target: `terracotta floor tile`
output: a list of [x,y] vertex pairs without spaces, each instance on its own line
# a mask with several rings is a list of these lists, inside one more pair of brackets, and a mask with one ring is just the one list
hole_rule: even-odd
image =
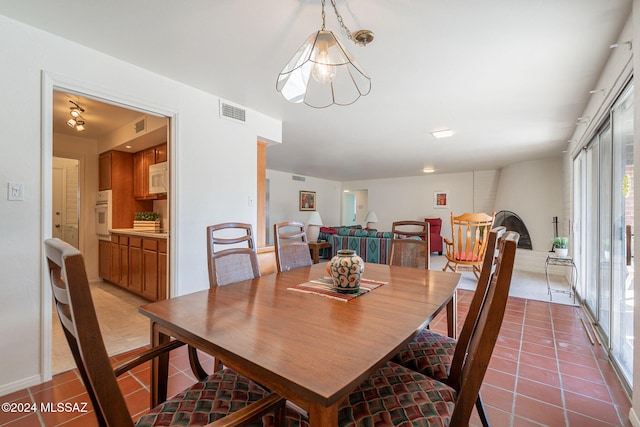
[[514,414],[527,420],[533,421],[548,426],[558,426],[565,425],[565,412],[561,407],[543,402],[520,395],[516,395],[515,411]]
[[567,411],[567,416],[570,426],[591,427],[602,427],[607,425],[612,426],[617,426],[621,424],[606,424],[601,420],[592,418],[582,414],[576,413],[572,411]]
[[520,363],[543,369],[554,371],[558,371],[558,362],[556,358],[552,358],[526,352],[520,352]]
[[518,375],[519,378],[524,378],[535,381],[555,387],[560,387],[560,379],[559,375],[557,371],[552,371],[529,365],[521,364],[519,368]]
[[545,384],[523,378],[519,378],[517,384],[516,393],[525,396],[551,404],[558,405],[558,402],[562,402],[562,389]]
[[522,344],[521,351],[547,357],[554,358],[556,357],[556,348],[529,342],[523,342]]
[[562,385],[564,390],[570,391],[588,397],[613,404],[608,387],[603,383],[592,382],[585,379],[561,373]]
[[615,425],[621,423],[616,409],[613,404],[594,399],[565,390],[564,392],[567,410],[583,414],[602,421]]
[[562,361],[559,362],[560,367],[560,371],[563,375],[567,375],[580,378],[589,381],[604,384],[604,380],[602,374],[600,370],[585,366]]
[[21,414],[19,418],[14,418],[10,421],[8,421],[5,425],[4,420],[0,419],[0,424],[4,427],[28,427],[41,426],[39,418],[38,420],[38,415],[34,413],[28,414]]
[[490,360],[489,367],[495,370],[514,375],[516,375],[518,366],[517,362],[506,358],[499,357],[494,354]]
[[550,347],[554,347],[554,342],[553,338],[534,334],[530,333],[523,334],[522,343],[526,342],[545,346]]
[[484,380],[484,383],[510,391],[514,391],[516,382],[516,376],[499,371],[489,368],[486,372]]
[[515,396],[513,392],[487,384],[483,384],[481,390],[482,399],[485,406],[489,406],[511,413],[513,406]]
[[596,360],[591,352],[586,353],[579,353],[558,349],[558,360],[590,367],[595,369],[599,369]]
[[520,353],[518,349],[511,348],[509,347],[505,347],[501,345],[496,345],[493,352],[493,356],[508,359],[515,362],[519,361],[519,355]]

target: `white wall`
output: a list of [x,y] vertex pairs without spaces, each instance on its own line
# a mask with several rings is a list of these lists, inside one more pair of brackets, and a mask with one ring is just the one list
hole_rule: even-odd
[[501,169],[498,189],[496,194],[495,211],[508,210],[515,212],[524,222],[530,234],[534,251],[545,252],[551,248],[551,241],[554,236],[552,223],[553,217],[557,216],[562,226],[568,223],[568,219],[562,216],[563,200],[563,175],[561,158],[554,158],[550,159],[538,160],[509,165]]
[[277,142],[281,140],[281,122],[247,109],[247,123],[243,125],[219,118],[217,97],[115,59],[101,53],[0,16],[0,51],[4,60],[0,72],[0,91],[4,101],[0,105],[1,152],[0,159],[0,188],[6,189],[8,181],[23,183],[25,187],[25,201],[10,201],[0,193],[0,249],[1,291],[0,310],[3,317],[0,346],[3,365],[12,368],[0,370],[0,395],[46,380],[47,362],[41,365],[41,356],[47,345],[42,339],[51,307],[49,285],[44,279],[42,240],[50,236],[49,214],[43,214],[51,205],[50,176],[43,172],[51,169],[46,161],[51,149],[51,120],[42,114],[43,84],[61,82],[63,87],[85,88],[90,95],[114,99],[123,103],[174,117],[172,202],[174,210],[171,249],[174,255],[171,277],[177,293],[183,294],[208,287],[204,233],[207,225],[232,219],[256,224],[256,207],[249,207],[248,199],[256,196],[256,143],[259,136]]
[[[269,224],[267,224],[269,235],[268,243],[273,244],[273,224],[284,221],[294,220],[306,223],[311,212],[299,210],[299,191],[316,191],[316,210],[320,215],[324,225],[336,225],[340,223],[341,192],[341,186],[339,182],[304,176],[304,182],[291,179],[293,174],[271,170],[266,170],[266,176],[269,181]],[[267,148],[267,157],[269,152]]]

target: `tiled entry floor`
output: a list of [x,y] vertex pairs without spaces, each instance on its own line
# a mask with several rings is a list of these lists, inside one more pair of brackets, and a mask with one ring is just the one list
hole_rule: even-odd
[[[582,328],[579,317],[583,315],[581,308],[510,297],[503,326],[481,391],[492,426],[631,426],[627,420],[630,403],[599,346],[590,344]],[[55,376],[53,380],[0,398],[2,402],[72,402],[88,402],[88,397],[76,372],[72,370]],[[24,414],[0,413],[0,426],[97,426],[93,413],[66,413]],[[147,409],[149,400],[149,369],[146,365],[126,375],[119,380],[132,414],[136,419]],[[173,354],[171,361],[170,393],[177,393],[195,380],[191,373],[184,347]],[[459,294],[459,314],[458,325],[462,325],[473,292],[461,290]],[[446,320],[440,316],[432,324],[432,329],[442,332],[446,331]],[[480,425],[475,411],[470,425]],[[211,368],[210,358],[207,368]]]

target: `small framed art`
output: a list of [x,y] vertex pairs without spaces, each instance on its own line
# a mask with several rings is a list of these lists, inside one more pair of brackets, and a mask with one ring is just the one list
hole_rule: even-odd
[[316,192],[308,191],[302,191],[302,189],[299,193],[299,211],[316,211]]
[[434,191],[434,208],[442,208],[444,209],[449,208],[449,204],[448,191]]

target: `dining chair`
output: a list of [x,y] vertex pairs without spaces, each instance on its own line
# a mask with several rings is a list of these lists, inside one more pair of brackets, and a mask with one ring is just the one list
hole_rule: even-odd
[[442,271],[450,270],[456,272],[460,269],[464,271],[471,271],[478,279],[479,277],[484,257],[489,232],[492,228],[495,216],[495,212],[490,215],[483,213],[465,213],[456,217],[451,211],[451,239],[444,238],[445,246],[445,256],[447,261]]
[[429,233],[429,224],[426,222],[406,220],[408,221],[397,221],[392,224],[392,231],[391,250],[388,263],[391,265],[425,269],[429,269],[430,262],[430,251],[429,246],[430,242]]
[[[480,316],[496,265],[496,261],[499,254],[497,244],[503,237],[506,231],[506,227],[500,226],[491,230],[488,238],[482,270],[458,340],[437,333],[425,328],[420,331],[415,338],[396,355],[392,360],[397,363],[435,379],[447,382],[456,350],[461,351],[467,347]],[[479,393],[476,403],[477,410],[483,425],[489,426],[488,419]]]
[[287,221],[274,224],[274,243],[275,247],[277,271],[281,272],[305,266],[309,266],[313,264],[311,257],[306,235],[304,223],[295,221]]
[[[519,235],[509,230],[498,244],[498,256],[495,263],[495,272],[492,276],[482,309],[466,349],[460,348],[452,365],[447,384],[391,361],[385,364],[352,391],[338,410],[338,424],[342,427],[353,427],[365,425],[403,426],[414,425],[425,426],[429,425],[462,427],[467,426],[481,387],[502,323],[506,307]],[[285,409],[285,423],[286,427],[309,426],[307,414],[287,405]],[[266,415],[266,426],[275,425],[272,416]]]
[[[173,340],[140,353],[116,366],[112,366],[103,341],[92,297],[82,254],[75,248],[59,239],[49,239],[44,242],[52,291],[58,316],[83,383],[91,400],[99,425],[117,427],[134,425],[125,400],[116,378],[131,369],[156,357],[168,357],[168,352],[183,345],[181,341]],[[142,427],[168,425],[173,421],[177,422],[192,421],[187,425],[206,425],[212,426],[246,425],[252,420],[256,420],[271,411],[277,422],[281,421],[285,400],[272,393],[230,369],[218,371],[154,408],[137,421],[136,425]],[[163,401],[166,397],[166,390],[160,396]],[[166,385],[166,371],[163,380]]]
[[[228,284],[259,277],[260,273],[251,224],[229,222],[212,225],[207,227],[207,244],[210,287],[223,286]],[[223,245],[223,249],[218,248]]]
[[[232,222],[209,225],[206,230],[207,238],[207,245],[209,280],[210,288],[227,285],[238,282],[255,278],[260,276],[260,271],[251,224]],[[188,345],[188,352],[191,369],[199,379],[205,378],[208,374],[201,365],[195,347]],[[222,363],[220,359],[214,356],[214,372],[222,368]]]

